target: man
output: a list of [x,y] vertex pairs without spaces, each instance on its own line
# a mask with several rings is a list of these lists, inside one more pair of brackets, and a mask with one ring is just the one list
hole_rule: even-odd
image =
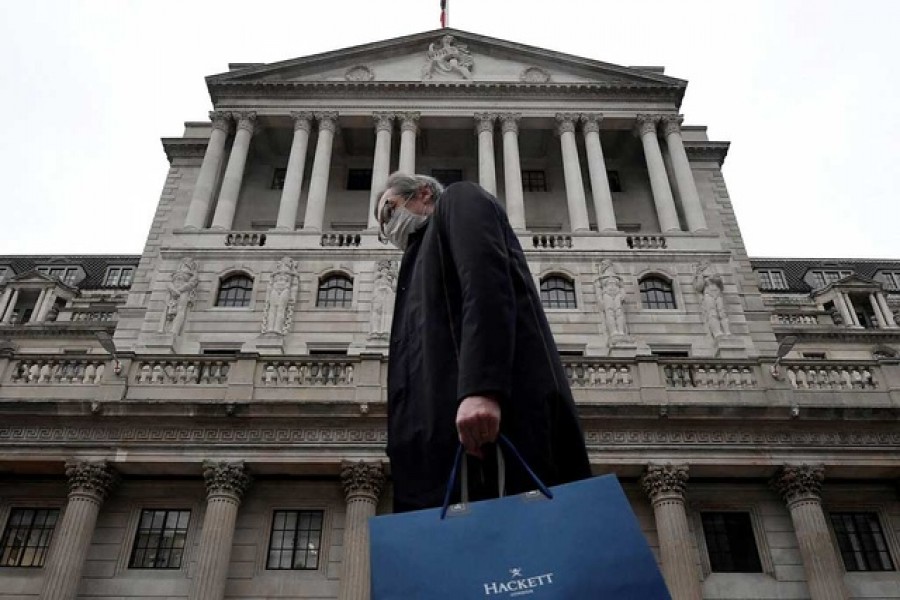
[[[480,186],[463,181],[443,190],[440,183],[425,175],[392,174],[375,208],[381,235],[403,250],[391,336],[388,381],[388,451],[394,480],[394,512],[440,506],[458,444],[462,442],[470,458],[470,486],[473,499],[498,495],[494,443],[500,431],[508,436],[544,483],[552,485],[590,477],[590,469],[574,401],[522,249],[501,205]],[[506,463],[506,492],[513,494],[536,488],[523,470],[510,456]]]

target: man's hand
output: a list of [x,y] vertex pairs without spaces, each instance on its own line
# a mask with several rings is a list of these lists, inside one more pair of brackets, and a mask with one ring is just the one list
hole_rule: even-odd
[[483,396],[469,396],[460,403],[457,413],[456,424],[459,435],[459,439],[465,448],[467,453],[483,459],[481,448],[483,444],[496,442],[499,432],[501,413],[499,402],[489,397]]

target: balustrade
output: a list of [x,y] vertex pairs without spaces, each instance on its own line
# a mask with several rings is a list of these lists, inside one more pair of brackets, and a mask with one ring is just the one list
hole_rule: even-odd
[[266,245],[266,233],[246,232],[231,232],[226,235],[225,246],[234,247],[261,247]]
[[667,242],[665,236],[647,235],[639,235],[633,236],[629,235],[626,239],[627,245],[629,249],[663,249],[667,248]]
[[110,322],[115,320],[116,315],[116,311],[77,310],[71,312],[71,322]]
[[744,389],[757,387],[758,381],[753,365],[699,363],[670,363],[661,365],[667,387],[676,388],[711,388],[715,389],[730,388],[740,388]]
[[827,390],[873,390],[879,387],[874,375],[874,369],[864,365],[818,364],[807,364],[805,365],[785,365],[787,379],[795,389]]
[[360,233],[354,232],[328,232],[321,235],[321,246],[326,247],[359,247],[361,243],[362,237]]
[[564,360],[563,363],[570,386],[576,388],[631,387],[634,383],[633,365],[585,360]]
[[101,381],[105,367],[105,361],[100,359],[80,358],[33,358],[15,362],[11,370],[10,381],[14,383],[25,384],[40,384],[63,385],[73,384],[84,385],[96,385]]
[[819,324],[817,316],[813,315],[791,314],[773,314],[772,319],[775,324],[786,325],[817,325]]
[[133,368],[131,379],[134,384],[143,385],[163,384],[168,385],[193,385],[226,384],[231,362],[223,360],[195,359],[159,359],[137,361]]
[[572,248],[572,235],[546,234],[538,234],[533,236],[532,240],[534,249],[568,249]]
[[264,386],[347,386],[353,384],[356,361],[346,360],[325,360],[312,359],[304,360],[267,361],[262,365],[260,381]]

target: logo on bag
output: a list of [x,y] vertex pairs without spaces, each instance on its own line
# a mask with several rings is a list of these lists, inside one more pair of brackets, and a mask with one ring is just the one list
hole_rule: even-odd
[[484,596],[503,595],[508,594],[510,597],[521,596],[535,593],[536,589],[548,585],[553,585],[554,573],[547,573],[531,576],[523,576],[523,568],[509,568],[510,578],[506,581],[497,581],[484,584]]

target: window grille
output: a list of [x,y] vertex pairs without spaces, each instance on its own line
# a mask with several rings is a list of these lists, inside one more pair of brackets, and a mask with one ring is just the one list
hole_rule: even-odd
[[541,302],[545,309],[577,309],[574,282],[566,277],[558,275],[550,275],[541,280],[540,287]]
[[59,516],[59,510],[46,508],[12,508],[0,542],[0,567],[28,567],[37,568],[43,566],[46,558],[53,532]]
[[352,297],[353,285],[351,279],[343,275],[332,275],[321,280],[318,290],[316,306],[321,307],[340,307],[347,308],[352,305]]
[[373,174],[372,169],[348,169],[347,185],[346,190],[370,190]]
[[757,274],[760,288],[766,290],[787,289],[787,283],[783,271],[779,270],[758,270]]
[[545,170],[522,170],[522,179],[523,191],[528,192],[548,192]]
[[141,513],[132,553],[129,564],[129,568],[152,569],[177,569],[181,567],[185,548],[190,516],[190,510],[158,510],[144,509]]
[[639,285],[641,297],[642,307],[649,309],[677,309],[675,298],[671,283],[659,277],[651,276],[641,280]]
[[268,551],[267,570],[314,570],[319,568],[323,523],[323,510],[276,510],[274,513]]
[[225,279],[221,282],[216,301],[216,306],[221,307],[245,307],[249,306],[251,298],[253,285],[253,280],[248,276],[244,274],[236,274]]
[[830,514],[831,523],[835,533],[846,571],[893,571],[894,567],[877,514],[873,512],[840,512]]

